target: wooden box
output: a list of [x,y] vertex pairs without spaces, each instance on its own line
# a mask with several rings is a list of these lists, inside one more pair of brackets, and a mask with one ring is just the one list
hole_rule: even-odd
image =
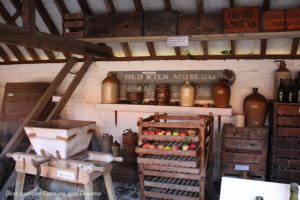
[[216,14],[202,14],[200,17],[200,34],[211,34],[222,33],[223,31],[223,19],[222,15]]
[[179,15],[178,30],[179,35],[195,35],[199,34],[200,27],[199,26],[199,15],[181,15],[180,17]]
[[300,30],[300,9],[290,9],[292,10],[287,10],[286,12],[287,26],[287,30],[293,31],[294,30]]
[[273,31],[284,31],[286,28],[286,22],[285,11],[281,10],[273,10],[271,11],[267,11],[263,12],[262,17],[262,27],[261,25],[262,31],[268,32]]
[[97,15],[89,16],[85,18],[85,37],[112,37],[113,35],[113,23],[114,25],[113,15],[107,14],[109,15]]
[[63,34],[64,36],[76,39],[77,38],[83,38],[84,36],[85,18],[85,14],[83,13],[68,13],[64,15],[63,28]]
[[149,36],[171,35],[176,35],[177,32],[178,14],[176,11],[166,11],[162,12],[145,12],[144,15],[144,35]]
[[221,174],[227,176],[242,176],[243,172],[248,174],[249,178],[265,180],[266,176],[267,160],[268,138],[268,128],[251,128],[247,127],[243,128],[237,128],[231,124],[224,124],[223,128],[222,155]]
[[143,22],[142,13],[140,12],[133,12],[129,13],[118,13],[115,15],[114,22],[114,36],[139,36],[143,35]]
[[224,32],[227,33],[233,33],[254,32],[259,32],[260,24],[260,14],[259,7],[253,7],[240,7],[228,8],[223,10],[224,24]]

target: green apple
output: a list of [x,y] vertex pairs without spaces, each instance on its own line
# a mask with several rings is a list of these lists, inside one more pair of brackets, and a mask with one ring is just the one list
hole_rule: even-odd
[[170,146],[165,146],[164,149],[167,150],[171,150],[173,148]]
[[178,136],[179,134],[179,132],[177,131],[173,131],[172,134],[174,136]]

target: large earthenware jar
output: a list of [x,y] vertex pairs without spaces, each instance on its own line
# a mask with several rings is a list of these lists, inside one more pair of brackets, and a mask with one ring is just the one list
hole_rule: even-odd
[[267,112],[267,101],[265,97],[259,93],[258,92],[258,88],[253,88],[253,93],[247,96],[244,100],[243,104],[243,108],[246,119],[246,126],[251,127],[260,127],[264,126],[264,124]]
[[102,86],[101,95],[102,103],[109,104],[113,104],[118,103],[118,83],[116,79],[114,78],[112,73],[110,71],[107,75],[107,76],[102,82]]
[[189,107],[194,106],[195,96],[195,89],[187,80],[184,85],[181,86],[180,94],[181,100],[180,102],[182,107],[183,106]]
[[213,87],[213,93],[212,93],[214,101],[214,106],[218,108],[224,108],[229,107],[229,103],[231,94],[231,90],[229,85],[224,81],[220,80],[220,81],[214,84]]

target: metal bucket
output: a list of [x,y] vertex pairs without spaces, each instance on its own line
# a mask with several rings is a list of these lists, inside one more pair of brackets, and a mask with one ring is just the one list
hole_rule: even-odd
[[45,178],[42,178],[39,183],[39,187],[41,195],[39,200],[84,200],[85,198],[84,193],[84,189],[82,184],[77,184],[58,180]]

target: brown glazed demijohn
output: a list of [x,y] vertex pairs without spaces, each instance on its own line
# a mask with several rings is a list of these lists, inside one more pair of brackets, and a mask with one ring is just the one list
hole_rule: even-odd
[[267,101],[265,97],[259,93],[258,92],[258,88],[253,88],[253,93],[249,95],[244,99],[243,106],[243,110],[245,115],[246,121],[246,126],[251,127],[263,127],[264,125],[265,120],[267,112]]
[[229,104],[231,92],[230,86],[224,81],[220,80],[220,81],[214,84],[213,88],[213,92],[214,106],[218,108],[225,108],[229,107]]

